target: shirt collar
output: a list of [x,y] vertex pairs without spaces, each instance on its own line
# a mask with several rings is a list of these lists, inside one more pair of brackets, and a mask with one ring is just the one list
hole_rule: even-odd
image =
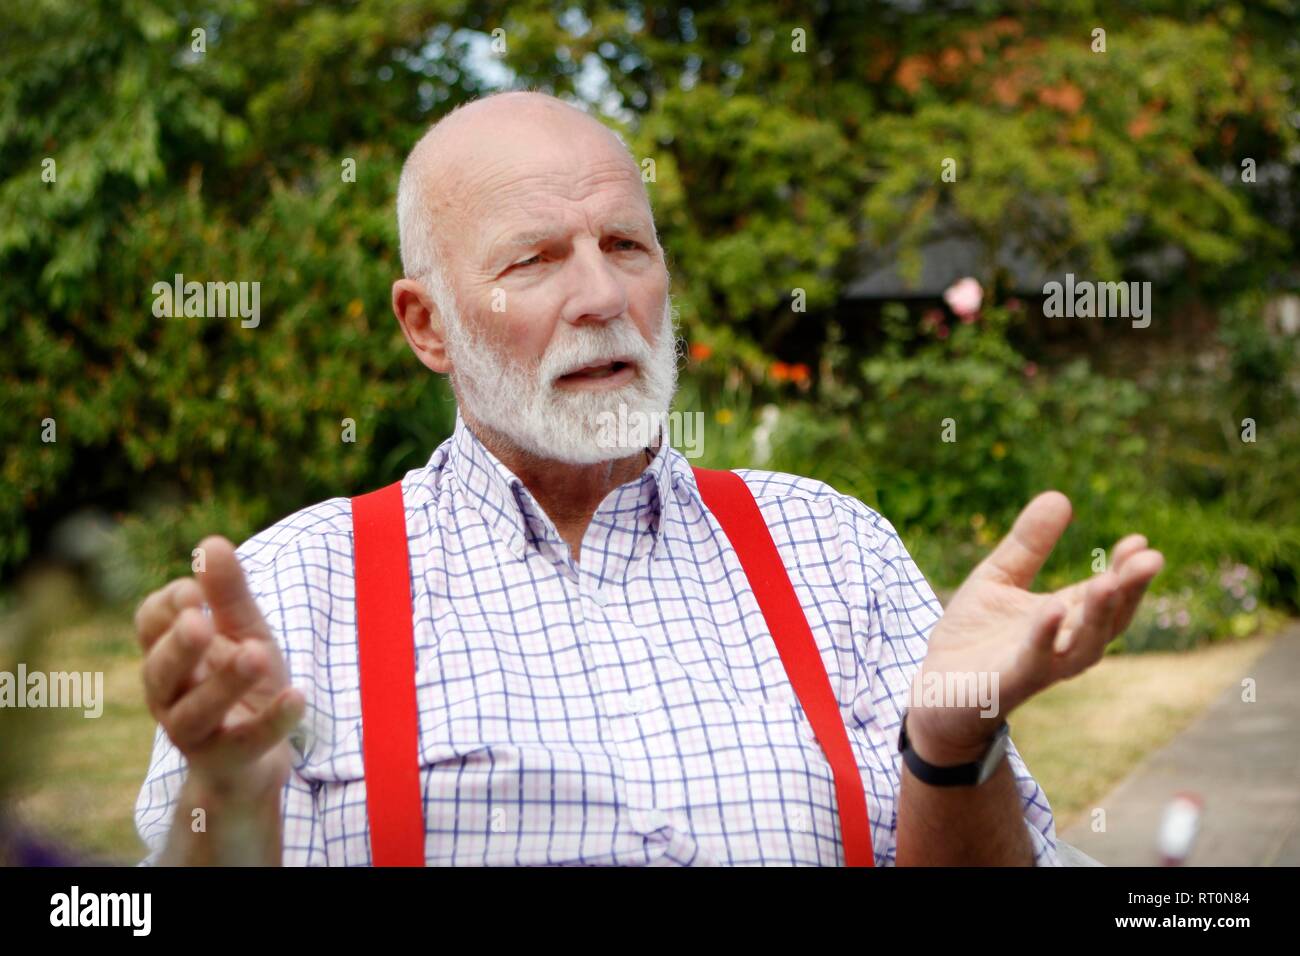
[[[555,559],[567,561],[567,549],[550,519],[521,480],[484,445],[457,411],[454,431],[448,442],[446,465],[477,511],[517,557],[522,558],[530,545]],[[658,545],[668,546],[661,531],[672,508],[677,507],[683,474],[691,470],[682,454],[664,440],[641,475],[611,491],[596,511],[587,533],[587,542],[597,538],[606,558],[614,551],[629,562],[648,552],[653,553]],[[587,566],[584,548],[583,566]]]

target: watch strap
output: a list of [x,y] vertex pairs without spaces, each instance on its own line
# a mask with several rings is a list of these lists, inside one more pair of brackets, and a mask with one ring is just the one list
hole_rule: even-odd
[[977,761],[953,766],[939,766],[925,761],[912,747],[906,733],[906,709],[900,724],[899,749],[908,768],[918,779],[929,785],[946,787],[975,785],[988,778],[983,773],[993,750],[998,749],[998,760],[1003,750],[1002,739],[1008,735],[1009,728],[1005,719],[995,732],[984,754]]

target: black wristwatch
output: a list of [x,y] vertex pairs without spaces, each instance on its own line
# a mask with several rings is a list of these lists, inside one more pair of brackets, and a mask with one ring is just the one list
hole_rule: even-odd
[[907,766],[916,777],[926,784],[943,787],[980,785],[995,773],[1006,753],[1009,739],[1009,727],[1005,719],[1000,724],[982,757],[976,761],[956,766],[938,766],[928,763],[911,748],[906,732],[906,708],[900,726],[898,747]]

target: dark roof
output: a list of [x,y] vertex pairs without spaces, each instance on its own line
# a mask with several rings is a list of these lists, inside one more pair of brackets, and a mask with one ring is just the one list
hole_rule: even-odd
[[[1063,280],[1066,273],[1093,278],[1085,267],[1066,263],[1050,268],[1013,235],[1000,236],[994,249],[953,218],[941,215],[931,234],[920,248],[921,271],[916,281],[905,280],[899,269],[898,241],[876,248],[867,247],[861,251],[858,277],[847,284],[842,296],[848,299],[937,298],[954,282],[968,276],[974,277],[988,290],[996,273],[1003,275],[1007,293],[1023,296],[1042,296],[1045,283]],[[1125,263],[1125,276],[1106,276],[1107,281],[1137,278],[1153,280],[1159,283],[1170,279],[1187,265],[1187,256],[1181,248],[1168,245],[1160,249],[1134,256]]]
[[988,288],[995,272],[1005,272],[1012,293],[1024,295],[1042,294],[1043,285],[1053,277],[1034,258],[1007,245],[990,254],[978,240],[961,236],[951,235],[926,242],[920,249],[921,269],[917,282],[907,282],[900,273],[895,246],[864,256],[863,268],[858,277],[846,286],[844,296],[851,299],[872,299],[918,297],[940,297],[947,288],[962,277],[973,276]]

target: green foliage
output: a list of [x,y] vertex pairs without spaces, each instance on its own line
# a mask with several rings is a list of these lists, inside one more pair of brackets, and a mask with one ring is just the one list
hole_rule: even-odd
[[[175,547],[167,566],[183,568],[202,516],[224,519],[207,527],[237,538],[311,500],[373,487],[414,462],[413,438],[427,451],[450,430],[445,386],[413,361],[388,310],[388,285],[399,272],[391,201],[404,152],[429,119],[419,90],[437,94],[419,62],[405,69],[406,82],[384,85],[400,51],[425,54],[450,40],[437,3],[394,11],[381,2],[294,13],[248,3],[220,3],[196,10],[105,4],[44,3],[5,26],[0,126],[0,265],[7,279],[0,291],[3,465],[0,469],[0,571],[10,569],[29,552],[31,529],[84,501],[137,511],[154,521],[150,543]],[[261,322],[247,329],[235,317],[156,317],[154,285],[178,274],[188,281],[259,282]],[[480,89],[469,75],[436,98],[454,104]],[[192,51],[192,29],[207,29],[206,54]],[[42,158],[55,160],[55,182],[42,182]],[[47,417],[56,422],[56,442],[40,440]],[[356,442],[343,442],[344,419],[355,421]],[[355,182],[343,177],[343,160],[355,160]]]
[[[887,323],[888,344],[862,367],[878,417],[865,424],[865,435],[872,457],[890,471],[880,482],[891,490],[884,503],[901,523],[944,527],[981,514],[995,527],[1006,528],[1025,500],[1050,485],[1075,496],[1112,492],[1111,484],[1142,450],[1141,440],[1128,434],[1127,426],[1142,406],[1142,398],[1128,382],[1107,382],[1090,375],[1085,362],[1075,362],[1054,376],[1043,375],[1008,343],[1005,333],[1009,317],[1003,310],[989,309],[978,322],[957,324],[945,338],[936,337],[946,326],[936,326],[917,347],[909,350],[911,331],[898,313]],[[1109,458],[1106,487],[1094,488],[1095,466],[1103,449]]]
[[[725,435],[709,432],[711,464],[759,466],[817,477],[879,509],[896,525],[919,564],[941,592],[952,590],[1008,529],[1025,502],[1049,487],[1064,492],[1073,504],[1074,520],[1043,571],[1039,586],[1056,587],[1093,574],[1118,538],[1138,530],[1166,555],[1166,566],[1154,591],[1190,616],[1186,624],[1164,627],[1146,610],[1127,649],[1176,649],[1215,636],[1248,634],[1260,625],[1259,607],[1222,607],[1209,586],[1210,570],[1226,560],[1247,570],[1253,602],[1300,606],[1300,522],[1248,511],[1248,498],[1288,473],[1280,462],[1260,476],[1251,472],[1247,492],[1196,499],[1182,468],[1169,465],[1196,455],[1203,435],[1196,428],[1171,434],[1161,417],[1155,443],[1145,439],[1158,413],[1177,423],[1244,387],[1240,378],[1226,372],[1199,384],[1198,402],[1171,414],[1162,399],[1181,386],[1160,378],[1150,394],[1131,380],[1099,374],[1080,358],[1052,370],[1029,363],[1007,338],[1014,317],[1002,307],[991,307],[976,321],[949,326],[934,314],[915,323],[899,308],[885,309],[885,340],[877,355],[861,363],[860,375],[822,373],[820,392],[808,399],[738,388],[720,392],[716,400],[737,412]],[[1300,452],[1282,433],[1255,447],[1222,437],[1247,451],[1275,441],[1300,461]],[[1282,383],[1300,380],[1300,364],[1291,356],[1280,373]],[[844,357],[832,348],[827,360]]]

